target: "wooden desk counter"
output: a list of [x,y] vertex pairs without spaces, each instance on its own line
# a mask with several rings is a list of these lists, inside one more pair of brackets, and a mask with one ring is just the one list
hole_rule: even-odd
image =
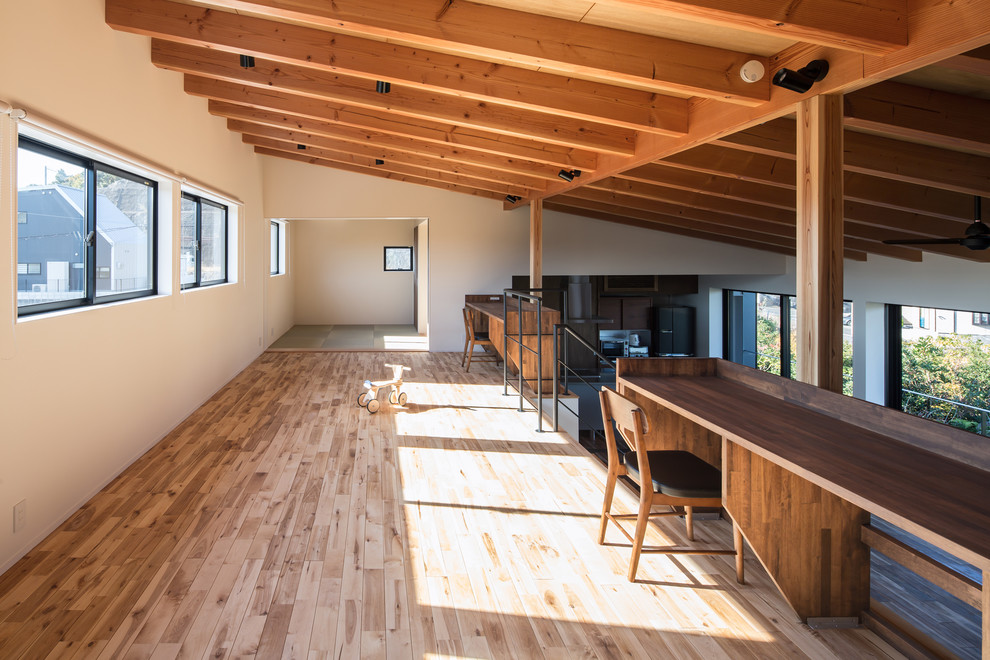
[[[523,302],[521,320],[518,303],[510,302],[505,310],[501,302],[466,302],[466,306],[484,315],[488,320],[488,332],[497,352],[517,371],[521,361],[524,381],[535,390],[538,375],[536,355],[529,351],[524,351],[511,338],[520,334],[521,323],[523,345],[536,351],[538,341],[537,330],[537,308],[534,303]],[[539,318],[542,337],[542,389],[544,393],[552,392],[553,364],[553,326],[560,322],[560,312],[551,308],[543,307]],[[503,351],[503,341],[507,332],[510,338],[507,344],[507,350]],[[508,352],[507,359],[503,352]]]
[[723,468],[725,506],[785,596],[802,618],[857,616],[869,604],[869,552],[859,537],[872,512],[988,572],[990,563],[990,446],[985,439],[906,414],[715,359],[619,360],[617,371],[618,389],[641,404],[650,419],[652,440],[665,447],[686,449]]

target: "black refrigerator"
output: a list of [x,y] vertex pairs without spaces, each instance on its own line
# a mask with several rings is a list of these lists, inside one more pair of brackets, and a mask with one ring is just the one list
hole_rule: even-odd
[[656,354],[660,356],[695,356],[695,308],[683,306],[654,306],[656,317],[656,332],[654,336],[657,343]]

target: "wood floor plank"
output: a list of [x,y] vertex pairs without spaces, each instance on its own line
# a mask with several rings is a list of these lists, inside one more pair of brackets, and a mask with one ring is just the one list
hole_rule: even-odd
[[[615,529],[599,547],[597,533],[605,472],[597,461],[564,435],[536,432],[533,412],[518,413],[516,398],[503,396],[495,365],[480,365],[465,374],[456,354],[272,352],[261,356],[0,577],[0,658],[355,658],[416,659],[431,656],[483,658],[800,658],[899,657],[867,630],[813,632],[798,621],[754,559],[747,560],[747,586],[736,585],[732,561],[722,557],[643,557],[637,584],[625,581],[629,552]],[[392,406],[381,393],[381,410],[374,415],[354,403],[364,379],[386,377],[385,361],[409,365],[406,406]],[[649,529],[648,543],[684,543],[684,521],[672,517]],[[732,542],[728,522],[703,520],[696,527],[699,541],[722,546]],[[616,495],[616,509],[635,512],[636,497],[624,487]]]

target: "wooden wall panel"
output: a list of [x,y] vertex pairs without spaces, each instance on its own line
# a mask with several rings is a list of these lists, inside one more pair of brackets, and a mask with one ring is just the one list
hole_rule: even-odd
[[839,497],[730,441],[726,441],[723,472],[725,508],[742,529],[754,552],[801,619],[825,617],[857,617],[869,606],[869,550],[860,538],[862,525],[868,523],[869,514]]

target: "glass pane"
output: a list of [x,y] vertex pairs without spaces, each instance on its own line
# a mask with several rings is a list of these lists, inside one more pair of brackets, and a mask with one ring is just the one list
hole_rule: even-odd
[[17,274],[17,299],[19,307],[84,298],[86,283],[86,233],[85,170],[80,165],[19,147],[18,152],[18,188],[17,259],[19,263],[31,264]]
[[907,412],[984,435],[990,434],[986,417],[990,412],[990,328],[973,323],[973,312],[903,306],[902,311],[902,407]]
[[781,360],[780,356],[781,348],[781,295],[758,293],[757,298],[757,367],[762,370],[779,375],[781,367]]
[[270,226],[270,270],[271,274],[276,274],[280,272],[279,257],[279,227],[277,223],[272,222]]
[[203,201],[201,207],[201,283],[225,281],[226,277],[226,209]]
[[385,247],[385,271],[412,271],[412,247]]
[[96,296],[102,296],[152,289],[153,275],[154,187],[148,184],[98,170],[96,174],[97,186],[97,223],[96,243],[97,261]]
[[798,372],[797,369],[798,362],[797,339],[797,301],[795,296],[789,296],[789,321],[790,335],[789,339],[790,353],[790,377],[796,380]]
[[848,301],[843,301],[843,394],[849,396],[853,396],[853,312],[852,303]]
[[197,260],[196,249],[196,218],[197,202],[183,197],[181,201],[181,225],[180,248],[180,282],[182,286],[192,285],[196,283]]

